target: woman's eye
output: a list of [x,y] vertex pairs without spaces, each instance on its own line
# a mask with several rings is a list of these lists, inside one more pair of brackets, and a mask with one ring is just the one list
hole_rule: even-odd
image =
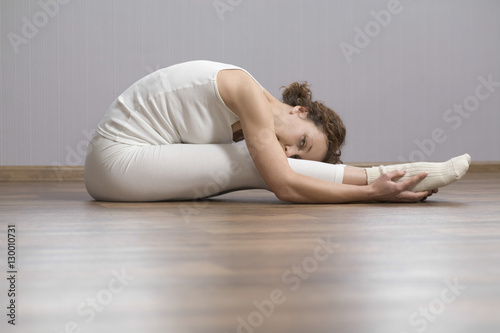
[[301,147],[304,147],[306,143],[306,138],[304,138],[306,137],[302,138],[301,143]]

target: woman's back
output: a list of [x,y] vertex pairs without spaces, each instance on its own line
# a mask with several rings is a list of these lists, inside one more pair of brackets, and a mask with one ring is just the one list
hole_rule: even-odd
[[98,126],[97,132],[107,138],[116,141],[129,144],[151,144],[156,145],[180,143],[206,144],[211,143],[231,143],[233,135],[231,125],[238,121],[238,117],[224,104],[218,92],[216,78],[219,71],[225,69],[242,69],[232,65],[202,60],[182,63],[159,70],[137,81],[124,92],[114,101]]

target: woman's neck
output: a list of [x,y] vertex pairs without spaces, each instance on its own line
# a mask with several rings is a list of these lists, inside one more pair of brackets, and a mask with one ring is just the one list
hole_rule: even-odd
[[285,115],[290,112],[290,111],[293,107],[284,103],[277,99],[266,90],[264,90],[264,94],[269,102],[270,103],[272,112],[275,119],[283,117]]

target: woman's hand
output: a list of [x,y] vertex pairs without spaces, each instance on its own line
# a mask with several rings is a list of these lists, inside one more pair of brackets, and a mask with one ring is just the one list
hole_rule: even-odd
[[376,201],[397,202],[413,202],[424,201],[429,196],[438,191],[437,189],[431,191],[413,192],[408,190],[413,186],[419,182],[427,176],[427,173],[423,172],[417,175],[400,182],[393,181],[394,178],[400,178],[404,176],[406,172],[399,170],[396,170],[383,174],[370,185],[373,191],[373,196]]

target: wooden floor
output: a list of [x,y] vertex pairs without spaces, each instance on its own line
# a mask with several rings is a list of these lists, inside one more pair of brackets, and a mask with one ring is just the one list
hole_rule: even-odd
[[[3,271],[0,295],[2,307],[0,332],[56,333],[65,332],[162,332],[188,333],[277,332],[289,333],[358,332],[362,333],[465,332],[500,332],[500,173],[470,173],[464,179],[445,188],[426,202],[415,204],[390,204],[300,205],[281,202],[266,191],[244,191],[198,202],[154,203],[104,203],[91,200],[82,183],[0,183],[1,265]],[[16,225],[16,327],[7,324],[7,225]]]

